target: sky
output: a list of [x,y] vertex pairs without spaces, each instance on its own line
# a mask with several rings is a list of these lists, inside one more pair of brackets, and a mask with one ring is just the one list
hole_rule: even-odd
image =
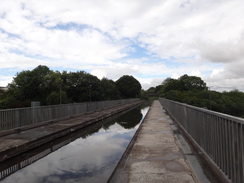
[[132,75],[139,81],[144,89],[159,85],[168,77],[176,79],[185,74],[201,77],[212,90],[227,91],[237,89],[244,92],[244,0],[238,0],[40,0],[0,0],[0,86],[5,86],[12,81],[17,72],[25,70],[31,70],[39,65],[45,65],[55,71],[85,71],[100,78],[105,77],[115,81],[124,75]]

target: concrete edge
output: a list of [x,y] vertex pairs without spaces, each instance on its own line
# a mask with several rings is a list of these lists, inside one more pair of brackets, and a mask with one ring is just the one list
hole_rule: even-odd
[[[97,118],[92,119],[80,124],[68,127],[64,129],[60,130],[57,131],[53,133],[34,140],[26,143],[19,146],[16,146],[1,152],[0,153],[0,162],[2,162],[8,159],[16,156],[27,151],[35,148],[39,146],[66,135],[72,132],[76,131],[93,124],[97,122],[110,117],[117,114],[122,112],[128,110],[128,107],[123,107],[123,108],[113,111],[108,114],[103,115]],[[142,101],[138,102],[131,103],[129,109],[134,108],[142,104],[144,102]]]
[[[60,118],[46,121],[40,122],[33,124],[28,125],[15,128],[7,130],[1,131],[0,132],[0,137],[1,137],[16,133],[19,133],[23,131],[32,129],[36,128],[50,124],[57,123],[61,121],[64,121],[70,119],[79,117],[84,116],[86,116],[93,113],[97,112],[99,111],[95,111],[95,112],[84,113],[76,115]],[[116,107],[119,107],[131,104],[138,103],[142,103],[143,101],[141,100],[139,101],[133,102],[131,103],[118,106]],[[103,110],[98,110],[101,111]]]
[[114,170],[110,176],[107,182],[108,183],[116,183],[118,179],[116,178],[119,177],[123,170],[126,164],[127,160],[127,158],[138,137],[140,130],[141,129],[143,124],[147,117],[151,109],[151,107],[150,107],[141,123],[136,131],[127,147],[120,159],[118,163],[114,169]]

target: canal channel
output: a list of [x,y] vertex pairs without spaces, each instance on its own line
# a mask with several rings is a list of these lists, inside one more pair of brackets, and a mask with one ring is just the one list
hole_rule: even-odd
[[98,123],[73,133],[37,148],[22,155],[9,160],[0,164],[0,181],[4,183],[14,183],[18,182],[29,183],[56,183],[63,182],[67,183],[76,182],[89,183],[106,182],[110,176],[131,140],[136,131],[149,109],[149,105],[143,105],[116,116],[114,116]]

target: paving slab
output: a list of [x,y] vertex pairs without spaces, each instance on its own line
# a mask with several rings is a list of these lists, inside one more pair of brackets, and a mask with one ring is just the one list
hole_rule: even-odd
[[128,148],[108,182],[112,182],[115,183],[119,182],[128,183],[156,183],[160,182],[169,183],[194,183],[198,182],[198,181],[193,172],[175,136],[171,127],[170,126],[172,122],[166,112],[162,107],[159,101],[154,101],[147,115],[142,123]]

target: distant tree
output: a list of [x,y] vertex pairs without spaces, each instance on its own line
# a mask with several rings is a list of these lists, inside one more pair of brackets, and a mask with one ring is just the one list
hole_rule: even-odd
[[47,105],[55,105],[60,104],[67,103],[67,99],[68,101],[67,97],[66,92],[62,91],[56,92],[58,91],[54,91],[52,92],[47,96],[46,101]]
[[149,98],[147,94],[147,91],[146,91],[142,89],[140,92],[140,98],[144,100],[149,100]]
[[193,76],[189,76],[185,74],[185,75],[182,76],[178,79],[180,83],[181,87],[180,89],[183,91],[196,90],[207,90],[206,83],[199,77]]
[[43,102],[42,99],[42,92],[43,90],[41,88],[44,81],[45,76],[51,72],[48,67],[40,65],[31,71],[29,70],[23,71],[19,73],[17,73],[17,75],[13,80],[9,87],[8,93],[17,100],[24,101],[30,104],[31,101],[39,101]]
[[238,116],[244,117],[244,93],[238,90],[233,90],[229,92],[223,92],[223,96],[226,107],[230,110],[228,112],[231,114]]
[[102,100],[109,100],[116,99],[120,96],[118,96],[118,91],[116,90],[116,86],[114,81],[106,78],[105,77],[101,79],[102,96]]
[[97,77],[83,71],[71,72],[64,71],[61,73],[58,71],[52,71],[46,66],[40,65],[32,70],[25,70],[19,73],[14,77],[13,81],[9,84],[7,92],[1,93],[0,98],[0,108],[6,108],[27,107],[31,105],[31,101],[40,101],[42,105],[53,105],[55,104],[75,102],[85,102],[90,101],[109,100],[123,98],[132,98],[140,96],[141,85],[134,77],[130,76],[122,76],[119,80],[115,82],[106,78],[99,80]]
[[196,91],[207,90],[206,84],[200,77],[184,75],[179,78],[180,79],[175,79],[169,78],[165,79],[163,83],[162,84],[159,89],[161,94],[161,96],[172,90],[181,91],[192,91],[192,90]]
[[162,86],[160,92],[163,93],[167,93],[168,91],[175,90],[182,90],[182,87],[179,81],[179,80],[174,79],[170,78],[167,78],[167,80],[166,78],[162,84]]
[[166,78],[160,87],[159,93],[161,98],[162,97],[169,99],[196,106],[201,107],[220,112],[240,117],[244,117],[244,93],[237,90],[232,90],[234,91],[220,93],[220,92],[208,90],[205,82],[199,77],[193,76],[184,75],[177,79]]
[[0,88],[0,96],[4,93],[4,89]]
[[101,88],[100,81],[97,77],[87,73],[83,71],[77,71],[79,72],[74,72],[66,73],[68,72],[63,73],[64,86],[65,85],[67,89],[67,95],[69,99],[73,102],[79,102],[94,101],[101,100]]
[[147,92],[154,93],[155,93],[155,89],[157,88],[153,87],[150,87],[147,91]]
[[124,75],[116,81],[116,87],[120,94],[123,98],[132,98],[139,97],[141,88],[141,85],[138,80],[137,80],[132,76]]

